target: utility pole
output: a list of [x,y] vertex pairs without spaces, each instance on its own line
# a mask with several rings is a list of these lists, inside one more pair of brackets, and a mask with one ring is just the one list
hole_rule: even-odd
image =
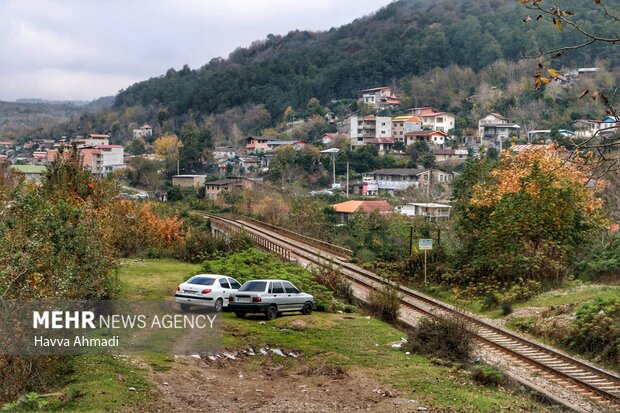
[[347,162],[346,165],[346,198],[350,197],[349,196],[349,162]]
[[410,229],[409,246],[409,256],[410,258],[412,254],[413,242],[413,225],[410,225]]
[[339,149],[337,148],[332,148],[321,151],[321,153],[330,154],[332,155],[332,173],[333,177],[332,182],[332,189],[335,188],[336,180],[335,165],[336,155],[339,151]]
[[332,153],[332,165],[333,177],[333,181],[332,188],[334,188],[336,183],[335,165],[335,153]]

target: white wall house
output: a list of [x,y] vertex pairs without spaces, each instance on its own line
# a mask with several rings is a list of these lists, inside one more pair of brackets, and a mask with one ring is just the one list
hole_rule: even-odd
[[392,87],[378,87],[362,90],[360,92],[360,96],[359,101],[367,105],[377,107],[381,109],[386,108],[392,108],[396,107],[400,105],[400,101]]
[[422,123],[422,128],[427,130],[448,132],[454,128],[456,119],[454,115],[446,112],[437,111],[431,107],[420,107],[418,108],[412,108],[408,109],[409,113],[421,119]]
[[521,128],[518,124],[508,122],[506,118],[499,114],[495,113],[491,113],[478,121],[478,132],[481,145],[492,146],[497,146],[501,149],[504,142],[508,141],[511,136],[519,136]]
[[153,129],[150,125],[145,123],[142,127],[133,130],[133,137],[134,139],[142,137],[144,138],[149,137],[153,135]]
[[401,213],[401,214],[414,217],[419,216],[423,217],[429,220],[433,220],[448,219],[450,216],[451,207],[450,205],[434,203],[408,203],[408,204],[396,207],[396,212]]

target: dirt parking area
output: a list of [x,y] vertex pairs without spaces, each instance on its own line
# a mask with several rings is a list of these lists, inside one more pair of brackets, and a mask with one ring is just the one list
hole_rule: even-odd
[[158,402],[154,407],[157,411],[202,412],[224,411],[237,412],[337,412],[346,411],[395,412],[435,411],[422,405],[416,401],[401,397],[392,389],[378,384],[357,368],[344,370],[337,366],[329,365],[310,366],[303,359],[276,361],[270,356],[257,355],[251,359],[216,361],[191,357],[178,357],[170,370],[163,372],[152,372],[151,380],[155,383]]

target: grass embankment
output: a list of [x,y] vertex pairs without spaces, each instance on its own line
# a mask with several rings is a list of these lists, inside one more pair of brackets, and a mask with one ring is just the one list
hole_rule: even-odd
[[[315,313],[310,316],[289,315],[264,323],[257,316],[239,320],[229,313],[224,314],[224,335],[223,342],[226,347],[268,346],[294,349],[304,354],[303,361],[287,359],[287,363],[306,363],[312,366],[325,364],[360,369],[368,376],[380,383],[391,386],[405,397],[413,398],[435,408],[453,411],[497,412],[508,408],[512,411],[549,411],[547,407],[538,403],[524,393],[515,394],[501,388],[481,386],[474,383],[463,370],[435,365],[428,359],[393,349],[390,344],[401,339],[403,333],[389,325],[362,315]],[[86,412],[149,410],[148,406],[157,398],[148,379],[151,370],[162,371],[174,366],[174,358],[169,356],[123,358],[119,357],[86,356],[73,358],[71,362],[72,373],[68,375],[64,386],[55,392],[62,397],[50,397],[46,411]],[[120,277],[125,299],[158,299],[172,297],[172,290],[187,276],[199,272],[201,267],[173,260],[147,259],[143,260],[126,260],[120,267]],[[260,358],[248,359],[247,363],[260,363]]]
[[[616,285],[606,285],[587,282],[574,281],[566,283],[565,285],[556,289],[539,294],[526,301],[512,304],[513,312],[523,308],[536,307],[554,307],[569,304],[581,303],[594,300],[599,298],[602,299],[614,298],[620,296],[620,286]],[[502,309],[497,306],[486,308],[483,300],[456,300],[451,290],[434,286],[430,288],[419,285],[412,285],[412,287],[429,295],[451,304],[456,304],[474,313],[493,319],[498,319],[504,317]]]
[[[526,301],[511,304],[507,309],[497,304],[488,309],[483,300],[456,300],[451,290],[434,286],[427,287],[413,286],[419,290],[446,302],[458,305],[474,313],[493,319],[505,321],[505,327],[537,339],[544,343],[558,348],[570,354],[586,358],[604,368],[620,371],[620,358],[616,349],[619,337],[617,328],[618,322],[618,303],[614,312],[612,302],[617,302],[620,295],[620,284],[600,284],[576,280],[567,282],[563,286],[537,295]],[[598,313],[604,307],[605,313]]]

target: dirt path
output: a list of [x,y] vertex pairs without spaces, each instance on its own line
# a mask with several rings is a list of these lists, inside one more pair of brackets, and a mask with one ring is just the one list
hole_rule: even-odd
[[149,410],[165,412],[212,412],[216,411],[245,412],[338,412],[342,411],[401,412],[433,411],[422,406],[415,401],[400,397],[393,389],[378,384],[364,374],[361,369],[343,370],[335,366],[310,367],[302,360],[288,361],[284,363],[274,363],[270,356],[257,356],[250,362],[238,360],[226,362],[212,362],[190,357],[179,357],[168,372],[151,372],[151,379],[155,386],[159,399]]

